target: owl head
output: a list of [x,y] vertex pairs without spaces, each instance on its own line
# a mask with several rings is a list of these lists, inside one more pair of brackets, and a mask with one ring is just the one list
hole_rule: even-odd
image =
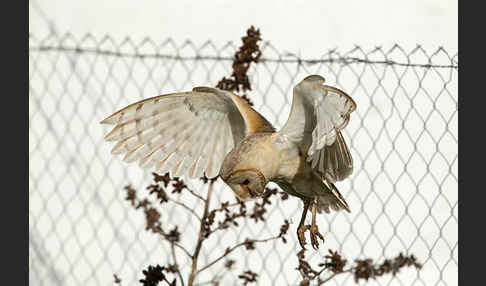
[[246,201],[254,198],[261,197],[265,189],[267,183],[263,175],[259,170],[255,169],[237,169],[229,174],[224,180],[227,185],[231,188],[239,199],[243,201]]
[[[223,180],[234,192],[240,200],[245,201],[262,196],[268,182],[270,161],[268,154],[259,140],[261,135],[247,137],[235,147],[231,152],[226,155],[220,170],[220,176]],[[261,148],[252,148],[252,144],[259,144]]]

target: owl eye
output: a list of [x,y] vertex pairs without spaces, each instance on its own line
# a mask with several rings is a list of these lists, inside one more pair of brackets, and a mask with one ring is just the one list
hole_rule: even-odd
[[245,179],[242,184],[244,185],[248,185],[249,184],[249,180],[247,179]]

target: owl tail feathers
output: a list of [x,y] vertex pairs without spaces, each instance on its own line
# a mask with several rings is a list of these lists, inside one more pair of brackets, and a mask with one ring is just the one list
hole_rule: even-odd
[[317,202],[318,212],[326,211],[326,213],[330,213],[330,208],[336,211],[343,209],[350,213],[350,209],[347,203],[336,187],[333,183],[329,181],[324,179],[323,183],[328,190],[326,190],[325,194],[317,196]]

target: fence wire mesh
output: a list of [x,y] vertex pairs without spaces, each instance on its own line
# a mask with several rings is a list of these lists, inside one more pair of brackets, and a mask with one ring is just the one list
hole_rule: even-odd
[[[128,38],[120,43],[107,36],[101,39],[88,35],[80,39],[69,34],[38,39],[32,34],[29,38],[29,252],[30,285],[113,285],[113,273],[118,273],[125,285],[135,285],[146,265],[167,262],[167,251],[156,236],[145,231],[143,216],[133,211],[124,199],[123,187],[128,184],[141,190],[151,182],[150,172],[125,163],[110,154],[110,145],[102,140],[107,129],[98,122],[118,109],[138,100],[160,94],[191,89],[195,86],[213,86],[223,77],[231,74],[231,60],[237,45],[230,42],[220,48],[210,41],[199,46],[189,41],[179,44],[170,39],[160,44],[149,39],[136,43]],[[327,82],[348,92],[358,104],[344,133],[356,165],[351,177],[337,185],[351,207],[352,214],[335,213],[321,216],[317,220],[326,240],[320,251],[312,254],[310,261],[318,261],[329,249],[337,249],[348,259],[393,257],[400,252],[413,253],[424,265],[421,271],[405,270],[396,276],[382,277],[369,283],[373,285],[457,285],[458,253],[457,141],[458,57],[441,48],[430,54],[419,46],[409,51],[397,46],[367,50],[357,46],[349,51],[329,50],[320,59],[307,60],[290,53],[283,53],[269,43],[263,43],[263,58],[249,70],[253,90],[248,94],[257,109],[279,129],[289,114],[293,86],[309,74],[321,74]],[[236,251],[233,257],[239,270],[250,269],[259,274],[258,285],[296,285],[299,281],[296,253],[300,248],[294,233],[303,207],[299,199],[291,198],[285,201],[276,201],[271,207],[264,225],[245,222],[239,229],[231,229],[214,237],[203,250],[202,261],[207,263],[219,251],[244,238],[275,235],[284,219],[292,221],[287,245],[278,240],[259,246],[254,252]],[[187,231],[188,240],[180,242],[190,245],[190,237],[196,235],[196,224],[173,208],[165,223],[180,225],[183,234]],[[207,279],[223,273],[222,285],[237,285],[237,274],[223,272],[223,264],[207,272]],[[218,183],[217,197],[220,201],[232,199],[231,190]],[[336,285],[354,285],[352,277],[342,276],[332,282]],[[182,272],[190,270],[189,261],[181,260]],[[192,189],[199,189],[199,181],[188,181]]]

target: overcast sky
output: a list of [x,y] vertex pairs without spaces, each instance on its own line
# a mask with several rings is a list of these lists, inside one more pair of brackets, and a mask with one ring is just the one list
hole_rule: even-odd
[[441,45],[454,54],[457,50],[457,14],[458,8],[456,0],[418,0],[400,1],[386,0],[364,1],[360,0],[340,1],[313,0],[301,1],[256,0],[234,1],[196,1],[182,0],[172,1],[152,0],[146,1],[114,0],[94,1],[31,0],[30,3],[29,30],[37,36],[42,36],[47,32],[46,19],[52,22],[58,33],[70,32],[79,37],[89,32],[99,37],[108,34],[120,40],[127,35],[137,40],[147,36],[158,42],[170,37],[180,43],[189,38],[197,44],[201,44],[210,38],[219,46],[231,40],[236,42],[250,24],[260,28],[264,39],[270,42],[281,50],[300,54],[303,58],[319,57],[331,48],[348,49],[357,44],[370,49],[380,44],[385,48],[397,43],[409,50],[419,44],[431,51]]

